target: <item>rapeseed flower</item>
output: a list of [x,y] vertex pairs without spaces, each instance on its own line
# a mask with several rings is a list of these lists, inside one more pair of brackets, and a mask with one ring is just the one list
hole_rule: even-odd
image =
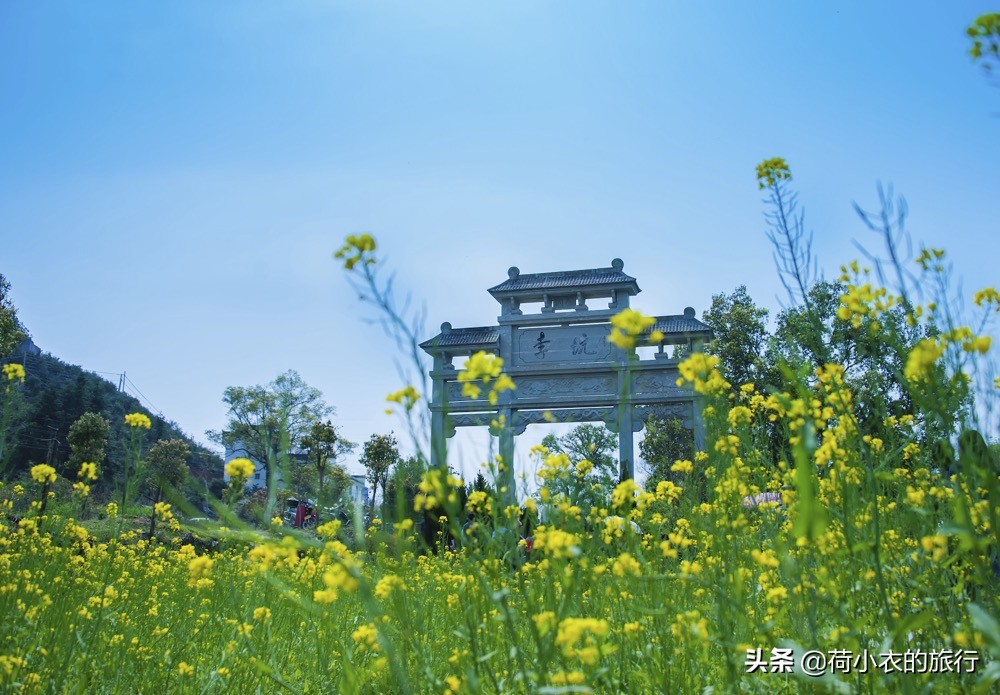
[[97,472],[96,463],[82,463],[77,475],[79,479],[84,480],[93,481],[97,480]]
[[244,458],[234,458],[227,463],[225,467],[225,472],[228,477],[240,480],[247,480],[254,472],[256,467],[250,459]]
[[916,346],[909,353],[904,369],[904,375],[909,382],[916,383],[927,379],[928,373],[940,357],[944,354],[945,347],[944,343],[936,338],[925,338],[918,342]]
[[26,373],[23,365],[15,363],[8,363],[10,364],[5,364],[0,368],[8,381],[19,381],[22,383],[25,381]]
[[30,474],[33,480],[40,484],[50,484],[55,482],[56,478],[56,472],[54,468],[46,464],[39,464],[34,466],[30,470]]
[[151,429],[151,419],[145,414],[137,412],[125,415],[124,420],[127,425],[133,428]]
[[760,190],[771,188],[777,185],[779,181],[792,179],[790,169],[784,158],[777,157],[765,160],[756,166],[756,175]]
[[[611,317],[612,330],[607,339],[611,343],[622,349],[630,349],[636,346],[638,338],[656,323],[656,319],[629,308],[627,308]],[[646,337],[649,343],[659,343],[664,337],[661,331],[653,331]]]
[[376,248],[376,243],[373,237],[369,234],[361,234],[359,235],[348,235],[343,246],[334,255],[335,258],[344,260],[344,268],[347,270],[352,270],[356,264],[363,261],[366,264],[373,264],[376,262],[373,255]]

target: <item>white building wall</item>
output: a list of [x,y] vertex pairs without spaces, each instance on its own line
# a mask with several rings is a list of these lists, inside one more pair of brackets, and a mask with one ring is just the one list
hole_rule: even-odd
[[352,504],[364,506],[368,504],[368,489],[366,484],[367,480],[366,476],[362,475],[352,475],[351,478],[352,483],[348,491]]
[[[254,463],[255,469],[253,473],[246,482],[246,488],[252,490],[259,488],[266,487],[267,479],[267,475],[266,466],[250,455],[242,442],[237,441],[230,447],[226,447],[224,458],[224,466],[234,459],[239,458],[246,458],[250,460]],[[223,470],[224,480],[228,485],[229,477]]]

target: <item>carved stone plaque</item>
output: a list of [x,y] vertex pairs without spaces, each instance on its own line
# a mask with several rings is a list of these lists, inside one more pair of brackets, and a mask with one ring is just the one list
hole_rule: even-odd
[[660,395],[664,396],[673,395],[679,396],[683,393],[688,393],[677,386],[676,381],[679,375],[678,369],[670,369],[665,371],[649,372],[640,372],[633,375],[632,380],[632,392],[636,395]]
[[604,362],[612,359],[612,345],[607,341],[611,328],[609,324],[585,324],[574,326],[531,328],[517,329],[514,350],[514,361],[517,366],[538,365],[572,362]]
[[614,397],[616,393],[616,377],[611,374],[597,375],[533,376],[521,376],[516,379],[516,394],[519,399],[524,398],[570,396],[603,396]]

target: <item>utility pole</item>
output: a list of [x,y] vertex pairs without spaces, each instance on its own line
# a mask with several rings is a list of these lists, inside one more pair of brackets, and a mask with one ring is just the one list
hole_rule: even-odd
[[58,428],[50,425],[46,428],[48,428],[51,433],[48,439],[48,446],[46,460],[47,464],[54,467],[54,460],[56,445],[58,444],[58,440],[56,436],[58,432]]
[[124,369],[123,371],[120,375],[118,387],[118,391],[120,392],[124,391],[125,375]]

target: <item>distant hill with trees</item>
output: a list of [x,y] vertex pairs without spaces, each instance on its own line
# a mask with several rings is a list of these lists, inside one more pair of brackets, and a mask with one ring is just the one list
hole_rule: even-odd
[[140,412],[150,416],[152,426],[145,439],[145,447],[150,447],[159,440],[180,439],[187,443],[191,453],[187,461],[194,484],[201,488],[222,486],[222,461],[219,456],[190,438],[176,424],[150,412],[135,398],[100,376],[42,351],[27,338],[4,361],[23,363],[26,381],[17,388],[18,398],[10,425],[11,438],[5,469],[8,478],[19,476],[36,463],[53,465],[59,473],[75,480],[77,463],[71,460],[70,428],[85,413],[98,413],[110,424],[104,461],[99,461],[100,478],[95,484],[98,490],[111,490],[125,459],[125,445],[128,440],[124,416],[129,413]]

